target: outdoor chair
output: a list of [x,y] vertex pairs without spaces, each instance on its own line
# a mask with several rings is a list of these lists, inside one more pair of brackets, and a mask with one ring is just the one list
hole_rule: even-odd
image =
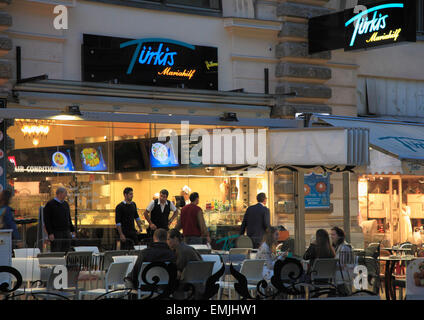
[[66,253],[64,252],[48,252],[44,253],[39,253],[37,256],[37,258],[52,257],[65,257]]
[[31,283],[35,281],[40,280],[40,275],[41,275],[40,271],[39,260],[36,258],[12,258],[12,267],[19,271],[22,277],[22,282],[23,288],[19,288],[15,293],[18,294],[31,287]]
[[79,277],[78,281],[84,282],[84,288],[87,281],[89,282],[91,289],[91,280],[98,280],[99,275],[94,272],[93,267],[93,251],[71,251],[66,254],[66,265],[75,265],[79,266],[80,270]]
[[[168,285],[169,281],[169,275],[166,269],[160,266],[155,266],[149,269],[146,274],[146,278],[147,282],[143,282],[142,276],[143,272],[150,263],[151,262],[143,262],[138,275],[138,281],[139,285],[137,291],[138,299],[140,299],[144,296],[148,296],[152,295],[152,297],[156,296],[161,293],[160,287]],[[157,285],[159,290],[153,294],[152,291],[142,291],[139,286],[153,284],[154,282],[154,277],[157,277],[159,281],[156,285]],[[167,262],[164,264],[168,264]]]
[[208,278],[212,275],[212,271],[215,263],[214,261],[190,261],[187,265],[183,271],[181,278],[181,284],[183,285],[190,284],[194,286],[195,292],[195,299],[200,298],[204,291],[206,282]]
[[236,239],[235,244],[236,248],[249,248],[253,249],[253,243],[249,236],[242,235]]
[[[253,295],[257,288],[257,283],[263,279],[263,268],[266,260],[252,259],[253,260],[244,260],[241,266],[240,273],[245,276],[248,284],[248,289],[251,293]],[[220,288],[218,294],[218,298],[221,299],[222,295],[223,289],[228,289],[229,293],[229,298],[231,301],[231,291],[234,287],[235,281],[220,281]],[[235,295],[238,296],[238,294]]]
[[127,275],[131,272],[138,258],[138,256],[136,255],[128,255],[124,256],[114,256],[113,258],[114,262],[128,262],[130,263],[127,271]]
[[312,285],[321,289],[324,288],[330,288],[334,287],[338,260],[333,258],[321,258],[315,260],[313,264],[311,269],[310,274]]
[[108,297],[112,295],[117,296],[122,295],[126,292],[119,290],[121,291],[111,292],[111,291],[119,289],[125,289],[125,284],[124,279],[129,266],[130,262],[125,262],[115,263],[115,262],[110,264],[105,276],[105,284],[104,288],[100,288],[91,290],[84,291],[80,291],[78,297],[80,299],[85,296],[96,296],[98,297],[109,293]]
[[94,246],[76,246],[75,245],[74,250],[78,252],[82,251],[85,252],[90,252],[98,254],[99,252],[99,251],[98,247]]
[[19,258],[36,257],[40,253],[40,249],[38,248],[19,248],[21,249],[16,249],[12,250],[14,251],[15,258]]
[[[212,271],[212,275],[216,274],[222,267],[224,263],[220,255],[214,254],[202,254],[201,256],[203,261],[210,261],[214,262],[213,268]],[[224,275],[220,278],[219,283],[222,282],[225,276],[226,275]]]

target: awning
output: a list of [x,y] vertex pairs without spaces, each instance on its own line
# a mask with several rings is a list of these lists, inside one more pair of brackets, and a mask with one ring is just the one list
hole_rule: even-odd
[[400,160],[420,164],[424,164],[424,124],[416,123],[411,123],[399,121],[391,121],[375,119],[368,119],[349,117],[325,116],[317,115],[316,117],[336,127],[349,128],[360,128],[369,129],[370,135],[370,146],[379,151],[387,154]]

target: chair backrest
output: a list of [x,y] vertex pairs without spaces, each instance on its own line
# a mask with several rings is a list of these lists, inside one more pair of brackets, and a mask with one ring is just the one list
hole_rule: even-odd
[[36,257],[40,253],[40,249],[38,248],[22,248],[18,249],[14,249],[15,258],[19,258]]
[[323,279],[334,279],[337,268],[337,261],[339,260],[332,258],[318,258],[320,259],[315,259],[315,260],[311,269],[311,278],[312,280]]
[[206,281],[212,274],[213,267],[215,262],[211,261],[190,261],[185,268],[181,277],[182,281],[186,283],[198,284],[202,284],[206,282]]
[[[169,280],[169,275],[166,269],[162,268],[164,267],[155,266],[148,270],[146,275],[146,279],[151,285],[153,282],[153,277],[157,276],[159,279],[158,285],[161,285],[168,284]],[[138,275],[138,279],[139,285],[144,284],[145,284],[142,280],[142,274],[144,270],[150,263],[151,262],[143,262]]]
[[113,251],[105,251],[103,254],[103,263],[102,270],[108,270],[108,269],[110,265],[113,261],[113,257],[119,256],[123,256],[127,255],[128,251],[124,250],[115,250]]
[[38,258],[40,266],[41,265],[66,265],[66,260],[65,256],[61,257],[42,257]]
[[38,258],[12,258],[12,267],[16,269],[20,272],[22,276],[23,282],[40,280],[40,269],[39,262]]
[[91,251],[73,251],[75,252],[69,251],[66,255],[66,265],[78,265],[84,270],[90,270],[93,264],[93,260],[92,258],[93,252]]
[[251,260],[245,260],[242,264],[240,271],[246,278],[249,283],[255,283],[255,284],[263,279],[263,269],[265,262],[265,260],[259,259],[253,259]]
[[214,262],[212,273],[213,274],[217,273],[222,267],[223,262],[220,256],[216,254],[202,254],[201,256],[203,261],[210,261]]
[[37,258],[54,257],[65,257],[66,253],[64,252],[49,252],[45,253],[39,253],[37,256]]
[[249,236],[242,235],[236,239],[235,244],[236,248],[253,248],[253,243]]
[[196,249],[196,250],[200,255],[207,254],[211,254],[212,250],[213,249]]
[[134,250],[143,250],[147,248],[147,245],[134,245]]
[[98,247],[94,246],[78,246],[74,247],[74,250],[78,252],[81,251],[86,252],[99,253],[99,251]]
[[242,248],[238,247],[240,248],[232,248],[229,250],[229,254],[232,255],[242,254],[246,256],[248,256],[250,252],[250,248]]
[[106,273],[105,280],[105,286],[106,290],[109,290],[109,287],[114,287],[118,285],[123,285],[125,284],[124,279],[129,266],[130,262],[114,262],[112,263],[111,263]]
[[124,256],[114,256],[113,259],[114,262],[128,262],[130,263],[128,267],[127,274],[131,272],[137,260],[138,256],[134,255],[128,255]]
[[188,246],[190,246],[197,250],[202,249],[209,249],[211,248],[207,246],[209,245],[203,244],[191,244]]
[[297,279],[303,272],[303,268],[300,262],[299,264],[298,264],[294,262],[289,262],[289,260],[284,260],[285,263],[281,269],[280,276],[280,278],[283,282],[290,283],[294,281],[294,279]]

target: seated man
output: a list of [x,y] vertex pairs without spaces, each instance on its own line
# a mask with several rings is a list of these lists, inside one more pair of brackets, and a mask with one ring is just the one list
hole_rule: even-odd
[[153,235],[153,243],[147,248],[141,251],[134,266],[132,272],[128,276],[132,283],[133,288],[139,288],[138,277],[141,267],[144,262],[171,262],[176,263],[176,258],[175,253],[169,248],[166,242],[167,240],[167,234],[166,230],[162,229],[156,229]]
[[170,248],[175,252],[176,256],[176,262],[178,273],[178,279],[180,279],[183,271],[189,261],[202,261],[201,255],[192,247],[187,245],[183,242],[182,243],[183,238],[182,234],[176,229],[172,229],[168,231],[168,237],[167,241]]

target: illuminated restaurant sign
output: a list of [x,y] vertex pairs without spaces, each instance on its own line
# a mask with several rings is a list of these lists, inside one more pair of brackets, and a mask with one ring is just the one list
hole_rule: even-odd
[[197,46],[180,41],[162,38],[144,38],[136,40],[85,34],[83,48],[83,81],[118,83],[171,87],[218,90],[218,67],[217,48],[201,46]]
[[385,1],[366,6],[359,6],[339,12],[327,15],[317,17],[309,19],[309,53],[312,54],[318,52],[343,48],[347,51],[377,47],[385,45],[392,45],[404,42],[416,42],[416,6],[415,1],[405,0],[399,0],[397,1]]

